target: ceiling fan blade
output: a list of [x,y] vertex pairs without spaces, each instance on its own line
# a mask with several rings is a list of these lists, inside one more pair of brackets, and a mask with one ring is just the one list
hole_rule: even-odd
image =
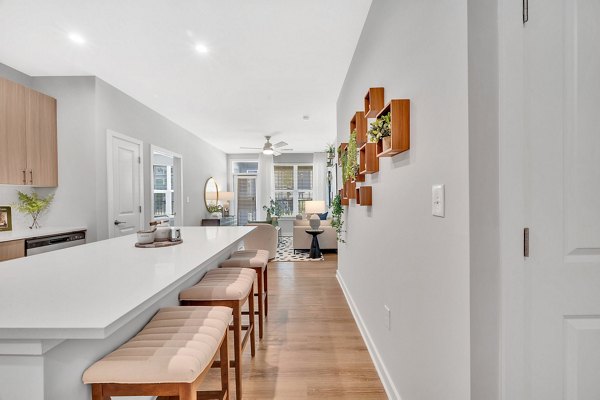
[[244,149],[257,150],[262,150],[262,146],[261,148],[253,147],[240,147],[240,149]]
[[277,151],[285,151],[287,152],[294,151],[294,149],[288,148],[286,149],[280,149]]
[[283,147],[289,145],[286,142],[282,141],[279,142],[273,145],[276,148]]
[[282,153],[277,150],[274,150],[273,153],[274,156],[278,156],[282,154]]

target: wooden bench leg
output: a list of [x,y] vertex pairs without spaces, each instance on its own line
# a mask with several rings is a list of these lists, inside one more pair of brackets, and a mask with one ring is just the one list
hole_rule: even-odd
[[263,302],[264,296],[264,284],[263,279],[262,268],[257,268],[258,291],[258,305],[259,327],[259,339],[263,339],[264,319],[264,300]]
[[185,383],[187,384],[180,384],[179,387],[179,400],[196,400],[197,396],[195,391],[193,385],[189,383]]
[[221,344],[220,351],[220,364],[221,374],[222,398],[225,400],[229,400],[229,367],[228,344],[228,337],[227,332]]
[[239,303],[233,307],[233,317],[234,339],[234,356],[236,392],[236,400],[242,400],[242,350],[241,335],[242,331],[241,308],[242,304]]
[[251,356],[254,357],[256,352],[255,333],[255,318],[254,295],[254,290],[252,286],[250,295],[248,296],[249,308],[249,326],[248,328],[250,332],[251,350]]
[[268,314],[268,272],[267,274],[268,266],[268,262],[267,265],[264,270],[263,282],[263,286],[265,295],[264,302],[264,308],[265,314],[264,312],[265,318]]

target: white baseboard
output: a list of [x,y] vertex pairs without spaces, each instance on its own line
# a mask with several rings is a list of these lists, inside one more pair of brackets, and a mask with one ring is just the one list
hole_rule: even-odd
[[394,400],[401,400],[399,393],[394,384],[387,370],[363,320],[355,304],[343,279],[338,270],[336,276],[361,334],[375,366],[377,372],[389,399]]

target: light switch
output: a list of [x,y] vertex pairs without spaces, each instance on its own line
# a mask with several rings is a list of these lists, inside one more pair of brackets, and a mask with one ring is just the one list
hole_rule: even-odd
[[445,217],[445,185],[442,184],[438,185],[432,185],[432,216]]
[[190,203],[190,198],[188,195],[186,198],[186,203]]

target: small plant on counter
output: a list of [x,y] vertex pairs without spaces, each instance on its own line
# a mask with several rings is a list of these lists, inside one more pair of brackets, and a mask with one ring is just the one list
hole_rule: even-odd
[[19,202],[15,206],[17,210],[21,213],[29,215],[32,217],[32,224],[28,227],[31,229],[36,228],[40,228],[39,221],[39,217],[48,210],[54,198],[54,194],[51,194],[44,198],[39,197],[37,193],[33,192],[31,195],[18,191],[18,196]]
[[392,114],[388,113],[380,117],[370,124],[370,128],[368,132],[369,140],[370,142],[374,143],[378,142],[385,137],[389,137],[391,134],[390,121],[391,123],[391,115]]
[[353,130],[350,136],[350,139],[348,145],[347,152],[348,174],[350,179],[354,180],[359,171],[358,158],[357,135],[356,130]]
[[341,202],[341,197],[339,194],[334,197],[332,204],[332,219],[331,226],[335,229],[337,237],[338,242],[345,243],[345,241],[342,237],[344,220],[343,222],[342,216],[344,211]]

